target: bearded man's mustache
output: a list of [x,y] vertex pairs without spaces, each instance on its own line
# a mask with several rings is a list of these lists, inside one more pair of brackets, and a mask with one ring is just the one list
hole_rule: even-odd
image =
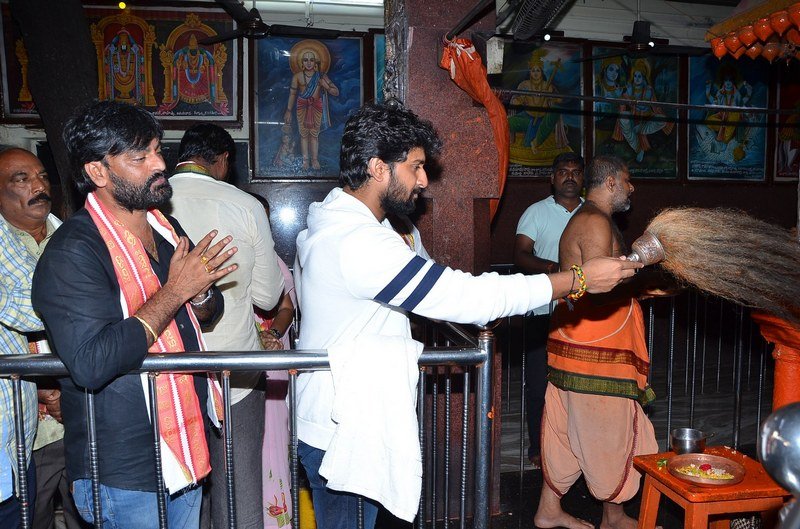
[[28,205],[31,206],[36,204],[40,202],[52,202],[51,198],[47,193],[43,192],[38,194],[31,199],[29,200]]

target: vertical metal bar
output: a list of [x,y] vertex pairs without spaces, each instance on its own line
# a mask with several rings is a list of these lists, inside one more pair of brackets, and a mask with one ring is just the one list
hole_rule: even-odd
[[758,434],[761,423],[763,398],[766,363],[765,361],[767,344],[763,340],[759,358],[758,392],[757,397],[756,424],[756,438],[758,438]]
[[687,306],[686,310],[687,326],[685,349],[685,364],[686,368],[684,371],[684,395],[689,392],[689,369],[688,369],[690,357],[690,339],[691,335],[689,331],[690,325],[690,319],[692,303],[692,291],[690,290],[687,294]]
[[735,376],[734,399],[733,449],[739,449],[739,443],[741,423],[742,401],[742,380],[743,358],[744,354],[743,347],[743,325],[744,307],[739,307],[738,321],[739,335],[737,351],[735,357]]
[[665,434],[665,445],[669,447],[669,433],[672,428],[673,384],[674,368],[674,354],[675,332],[675,299],[673,296],[670,300],[669,332],[668,349],[667,380],[667,426]]
[[16,450],[18,487],[17,494],[20,512],[21,529],[28,529],[31,527],[33,514],[30,510],[30,502],[27,477],[28,465],[26,450],[24,415],[22,400],[22,385],[19,375],[12,375],[11,379],[12,389],[12,401],[15,425],[15,436]]
[[[506,327],[507,331],[506,336],[506,354],[504,360],[506,381],[505,379],[506,394],[503,405],[505,413],[510,410],[511,396],[512,351],[511,348],[511,317],[506,317]],[[522,315],[522,336],[521,340],[522,362],[522,372],[524,378],[525,368],[525,344],[526,346],[525,329],[526,317]]]
[[[655,320],[654,313],[654,307],[655,303],[653,299],[648,301],[648,334],[647,338],[648,344],[648,350],[650,358],[650,365],[653,366],[655,354],[654,347],[654,324]],[[653,369],[651,368],[648,372],[648,383],[652,384]]]
[[431,486],[430,490],[431,506],[431,525],[432,529],[436,529],[437,515],[437,501],[438,449],[438,368],[434,366],[432,375],[431,420]]
[[443,507],[444,523],[444,527],[447,528],[450,514],[450,478],[451,438],[451,401],[452,379],[452,370],[448,366],[445,381],[445,414],[444,473],[443,494],[444,502]]
[[97,444],[96,426],[96,422],[94,402],[94,395],[90,390],[85,390],[85,396],[87,423],[87,435],[92,495],[94,525],[96,529],[102,529],[103,525],[100,486],[99,464]]
[[693,338],[692,339],[692,352],[691,375],[691,389],[689,405],[689,423],[693,426],[694,420],[696,397],[697,367],[697,354],[698,312],[697,295],[696,291],[691,291],[690,295],[695,297],[693,320],[691,325]]
[[477,369],[476,406],[476,421],[475,428],[477,437],[476,442],[475,488],[473,510],[474,518],[473,525],[474,529],[489,529],[489,509],[491,482],[491,463],[492,451],[491,447],[493,411],[492,406],[492,357],[494,349],[494,335],[490,330],[485,330],[480,333],[478,338],[479,346],[486,355],[486,359]]
[[223,399],[225,419],[223,425],[223,438],[225,462],[225,471],[227,490],[227,502],[228,524],[228,529],[236,529],[237,525],[235,499],[234,467],[233,446],[233,441],[231,405],[231,400],[230,371],[224,370],[222,373],[222,379]]
[[529,319],[534,316],[523,315],[522,318],[522,345],[521,352],[522,360],[521,364],[522,368],[520,381],[519,385],[520,389],[520,409],[519,432],[518,455],[518,476],[519,490],[522,491],[525,456],[526,426],[527,400],[526,393],[528,391],[527,382],[527,371],[528,333]]
[[296,397],[297,377],[297,370],[289,370],[289,379],[288,386],[289,404],[288,402],[289,414],[290,446],[290,471],[292,507],[292,527],[296,528],[300,527],[300,523],[299,476],[298,446],[299,442],[297,431]]
[[160,426],[158,420],[158,408],[156,382],[157,373],[151,372],[147,374],[148,380],[148,386],[150,413],[152,427],[156,478],[158,519],[160,529],[167,529],[166,495],[166,491],[163,479],[160,438]]
[[467,490],[468,442],[470,379],[470,374],[469,369],[465,369],[463,380],[464,387],[463,392],[462,430],[461,447],[461,469],[460,492],[460,510],[459,514],[460,522],[460,529],[466,529],[466,504]]
[[749,390],[751,387],[750,383],[752,374],[751,372],[752,364],[752,355],[753,329],[754,323],[749,317],[746,319],[747,323],[747,353],[746,357],[747,361],[747,389]]
[[702,334],[702,357],[701,380],[701,394],[704,394],[706,363],[706,359],[707,337],[709,329],[708,320],[708,298],[703,295],[703,319],[704,331]]
[[719,318],[718,341],[718,354],[717,359],[716,382],[716,392],[720,391],[721,376],[722,352],[723,323],[724,321],[724,301],[721,299],[719,299]]
[[419,392],[417,404],[417,410],[419,429],[419,437],[420,449],[423,473],[422,485],[422,489],[420,497],[420,503],[417,518],[417,529],[425,529],[426,525],[425,521],[427,498],[428,493],[426,464],[427,460],[426,455],[425,428],[426,370],[421,366],[419,378]]

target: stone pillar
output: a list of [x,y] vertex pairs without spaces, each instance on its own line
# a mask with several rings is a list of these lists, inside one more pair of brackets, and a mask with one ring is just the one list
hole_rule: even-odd
[[[470,272],[485,272],[489,265],[489,210],[487,200],[498,196],[497,155],[486,111],[450,80],[448,72],[438,66],[442,48],[441,39],[475,4],[458,0],[404,0],[407,17],[408,81],[405,93],[405,105],[433,123],[444,141],[440,174],[431,182],[427,191],[427,211],[418,220],[425,247],[437,261]],[[467,37],[475,30],[494,32],[494,11],[490,7],[489,14],[463,33]]]

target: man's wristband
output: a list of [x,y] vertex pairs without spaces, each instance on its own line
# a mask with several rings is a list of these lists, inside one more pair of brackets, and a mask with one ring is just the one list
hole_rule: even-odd
[[271,328],[266,331],[277,339],[281,339],[282,336],[280,332],[275,328]]
[[574,280],[577,278],[579,285],[578,289],[574,290],[571,289],[566,298],[576,301],[582,297],[586,293],[587,287],[584,273],[582,269],[579,265],[572,265],[570,269],[572,270],[573,274],[573,286],[574,284]]
[[195,301],[192,299],[189,300],[189,303],[194,307],[200,307],[202,306],[210,300],[213,294],[212,290],[210,287],[206,292],[206,294],[203,299],[199,301]]

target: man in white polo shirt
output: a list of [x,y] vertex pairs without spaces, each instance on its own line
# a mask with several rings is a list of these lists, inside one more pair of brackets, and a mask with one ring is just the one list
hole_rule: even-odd
[[[554,194],[529,206],[520,218],[517,226],[514,253],[514,265],[526,274],[553,273],[558,271],[560,237],[570,219],[582,203],[581,194],[583,183],[584,159],[579,155],[571,152],[558,155],[553,161],[551,180]],[[545,348],[550,324],[550,305],[542,305],[527,315],[525,325],[526,349],[526,386],[525,393],[529,439],[528,458],[535,469],[540,468],[540,444],[541,422],[545,391],[547,384],[547,356]]]

